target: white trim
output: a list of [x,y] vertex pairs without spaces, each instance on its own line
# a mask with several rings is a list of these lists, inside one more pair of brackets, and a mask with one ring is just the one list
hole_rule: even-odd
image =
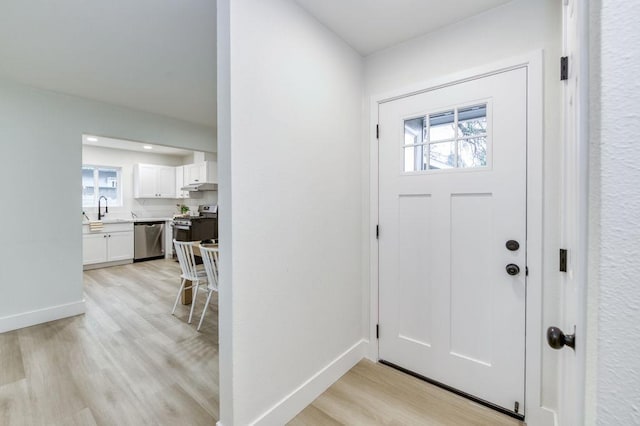
[[[370,166],[370,190],[371,194],[370,215],[374,230],[378,220],[378,162],[379,152],[375,126],[378,122],[378,106],[382,103],[413,95],[523,67],[527,67],[527,168],[527,264],[529,271],[527,282],[526,352],[525,417],[528,425],[556,425],[556,412],[542,406],[541,394],[542,352],[544,337],[542,320],[543,246],[543,157],[544,133],[543,50],[537,50],[523,55],[430,80],[401,89],[370,97],[370,120],[371,125],[370,142],[371,149]],[[370,272],[370,315],[369,338],[371,342],[377,342],[375,334],[378,321],[378,268],[379,264],[378,243],[374,232],[370,238],[371,261]],[[371,343],[368,348],[366,357],[375,361],[379,360],[377,343]],[[379,232],[384,235],[384,228]]]
[[[93,264],[89,264],[83,265],[83,271],[105,268],[107,267],[120,266],[121,266],[134,263],[133,259],[129,259],[131,260],[116,261],[112,262],[106,262]],[[165,256],[165,258],[170,258],[166,256]]]
[[562,247],[568,250],[568,273],[562,274],[561,281],[559,328],[570,331],[575,326],[576,342],[575,351],[565,349],[555,354],[560,361],[559,368],[558,421],[562,424],[588,424],[587,418],[595,416],[595,404],[586,404],[587,391],[596,387],[587,385],[587,347],[591,344],[587,326],[587,292],[588,274],[589,196],[589,53],[588,48],[589,32],[589,5],[587,0],[577,0],[563,4],[563,55],[569,58],[569,78],[562,83],[563,141],[563,170],[562,193],[563,207],[561,211]]
[[307,380],[292,392],[286,396],[252,422],[251,425],[282,425],[288,422],[320,395],[361,360],[363,359],[365,348],[368,343],[363,338]]
[[11,331],[44,323],[83,314],[85,313],[85,301],[83,300],[62,305],[50,307],[33,311],[13,315],[0,318],[0,333]]

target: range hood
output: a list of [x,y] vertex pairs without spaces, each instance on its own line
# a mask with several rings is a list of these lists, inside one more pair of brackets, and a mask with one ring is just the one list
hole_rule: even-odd
[[218,185],[214,183],[197,183],[193,184],[187,185],[181,188],[181,191],[197,192],[206,191],[217,191],[218,187]]

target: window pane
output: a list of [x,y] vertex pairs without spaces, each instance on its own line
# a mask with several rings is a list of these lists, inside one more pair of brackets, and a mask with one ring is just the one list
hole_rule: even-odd
[[[405,145],[409,145],[421,144],[425,142],[425,135],[426,117],[419,117],[403,121],[404,123],[405,134],[404,141]],[[426,168],[423,152],[427,149],[423,145],[416,146],[405,147],[404,152],[404,172],[414,171],[425,170]]]
[[429,115],[429,139],[431,142],[451,139],[455,138],[454,110]]
[[118,176],[118,171],[114,169],[99,169],[98,171],[99,193],[99,197],[104,196],[108,199],[109,204],[114,205],[117,203],[119,198],[118,193],[119,189]]
[[459,167],[465,168],[466,167],[482,167],[487,165],[487,141],[486,137],[481,137],[477,138],[473,138],[465,140],[461,140],[459,143]]
[[426,145],[418,145],[420,146],[408,147],[404,147],[404,171],[406,172],[426,170],[426,160],[425,162],[427,147]]
[[455,142],[451,142],[435,143],[430,145],[429,165],[429,169],[447,169],[456,167],[455,150]]
[[426,117],[419,117],[404,121],[405,135],[405,145],[416,144],[420,144],[425,142],[425,134],[424,130],[426,125]]
[[83,201],[83,206],[93,206],[95,203],[94,171],[93,168],[82,167],[82,186],[83,190],[82,193]]
[[470,107],[466,107],[458,110],[458,137],[464,137],[482,135],[486,134],[487,127],[486,112],[486,104],[480,105]]

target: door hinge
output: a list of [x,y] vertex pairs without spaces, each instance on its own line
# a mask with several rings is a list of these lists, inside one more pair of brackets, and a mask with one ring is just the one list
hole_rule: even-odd
[[528,276],[529,275],[529,271],[528,266],[525,266],[525,276]]
[[559,268],[560,272],[567,272],[567,253],[568,255],[567,249],[560,249],[559,252]]
[[561,81],[568,80],[569,69],[567,68],[569,67],[568,60],[568,56],[563,56],[562,58],[561,56],[560,67],[560,79]]
[[517,413],[519,412],[519,403],[517,400],[514,405],[514,412]]
[[379,139],[379,126],[377,123],[376,128],[376,139]]
[[376,225],[376,239],[379,239],[379,225]]
[[379,339],[379,324],[376,324],[376,339]]

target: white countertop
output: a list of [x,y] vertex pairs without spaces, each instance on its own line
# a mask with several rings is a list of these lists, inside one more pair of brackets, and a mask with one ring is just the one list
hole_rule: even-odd
[[147,217],[140,217],[142,218],[137,218],[131,221],[135,222],[133,223],[140,222],[144,222],[165,221],[172,221],[174,217],[157,217],[153,218]]
[[[142,218],[130,219],[104,218],[101,220],[105,224],[129,223],[148,222],[163,222],[172,221],[174,217],[140,217]],[[90,222],[85,219],[82,222],[83,225],[89,225]]]

